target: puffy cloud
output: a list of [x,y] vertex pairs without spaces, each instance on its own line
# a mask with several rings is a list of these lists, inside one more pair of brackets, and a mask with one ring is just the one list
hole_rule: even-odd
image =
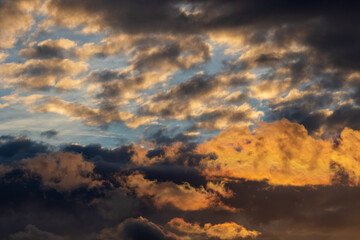
[[188,80],[170,89],[166,92],[158,93],[152,96],[152,99],[141,106],[140,113],[142,115],[158,116],[161,119],[190,120],[195,120],[194,128],[198,128],[210,130],[222,129],[234,123],[247,125],[253,121],[257,121],[263,113],[251,107],[247,102],[239,106],[235,104],[222,104],[230,100],[227,95],[231,90],[229,88],[247,85],[252,79],[253,75],[245,73],[233,74],[224,73],[216,76],[210,76],[196,75]]
[[[99,145],[73,145],[61,146],[62,150],[69,153],[55,152],[36,156],[18,161],[14,159],[11,165],[1,164],[0,189],[3,195],[0,199],[0,220],[1,238],[8,239],[12,236],[37,238],[35,229],[21,231],[28,223],[32,224],[47,232],[38,235],[47,237],[54,236],[65,239],[112,239],[117,238],[142,239],[145,233],[154,236],[175,239],[223,239],[250,238],[261,232],[256,239],[276,239],[279,235],[286,239],[293,239],[301,236],[313,240],[318,240],[319,236],[334,239],[345,236],[354,240],[358,234],[356,223],[359,218],[359,188],[355,185],[352,171],[356,170],[356,165],[346,165],[342,160],[351,156],[346,154],[357,151],[358,131],[347,129],[336,141],[313,139],[313,146],[318,141],[329,142],[329,146],[336,152],[337,162],[330,162],[329,171],[330,184],[322,185],[277,185],[270,181],[253,180],[239,179],[235,175],[220,176],[214,180],[205,179],[210,175],[200,175],[204,165],[197,170],[196,166],[199,161],[219,160],[223,155],[217,149],[221,147],[231,156],[233,148],[240,152],[240,147],[231,141],[221,140],[221,145],[211,148],[217,154],[197,155],[190,148],[177,144],[144,151],[146,158],[159,160],[149,165],[146,161],[133,167],[131,159],[137,146],[129,145],[113,149],[103,148]],[[305,130],[297,124],[283,122],[267,133],[272,136],[287,136],[284,132],[279,133],[279,129],[289,130],[293,124],[292,132],[298,135]],[[121,163],[111,171],[96,170],[100,161],[110,163]],[[23,147],[15,151],[22,154],[18,157],[32,155],[35,149]],[[255,138],[266,138],[258,128],[248,136]],[[4,143],[21,141],[8,136],[0,138]],[[12,158],[10,153],[9,157],[3,156],[2,162],[9,162]],[[246,141],[236,132],[233,139]],[[240,169],[236,166],[226,163],[232,171]],[[308,149],[308,145],[299,143],[300,148]],[[251,143],[245,142],[241,151],[247,151],[245,146]],[[126,222],[131,222],[131,228],[124,227]],[[141,170],[145,175],[135,173],[136,169]],[[155,229],[161,229],[161,234],[157,235]],[[46,150],[51,151],[52,147],[47,146]],[[55,215],[58,221],[52,221]],[[299,139],[308,140],[307,136]],[[144,216],[141,221],[137,216]],[[303,156],[297,152],[299,159]],[[310,173],[304,170],[304,175]],[[320,152],[319,159],[323,156]]]
[[33,141],[28,138],[24,137],[2,136],[0,138],[0,158],[3,163],[10,162],[15,160],[19,160],[23,158],[30,158],[34,156],[39,153],[46,153],[51,151],[51,147],[43,143]]
[[132,128],[136,128],[140,125],[152,120],[152,117],[140,117],[134,116],[131,112],[127,111],[118,111],[115,109],[99,108],[101,109],[94,109],[83,104],[70,102],[61,99],[57,97],[48,97],[43,99],[39,102],[37,106],[33,106],[34,111],[43,113],[50,112],[61,114],[77,119],[85,121],[88,125],[95,126],[99,126],[107,124],[113,122],[125,122],[128,127]]
[[203,173],[209,177],[214,176],[243,178],[251,180],[262,180],[267,179],[271,184],[282,185],[305,185],[332,184],[340,176],[344,174],[348,176],[348,183],[353,184],[359,184],[359,163],[357,153],[352,148],[358,144],[360,138],[358,132],[347,128],[342,131],[340,138],[336,140],[337,144],[331,139],[327,140],[318,139],[310,136],[304,127],[296,123],[292,123],[284,119],[273,123],[260,123],[256,129],[252,132],[245,128],[233,128],[227,131],[222,132],[219,136],[197,146],[197,152],[204,154],[212,153],[216,154],[217,158],[213,160],[204,159],[202,163]]
[[38,43],[36,47],[25,49],[21,49],[18,54],[22,57],[29,58],[41,59],[56,58],[64,58],[65,56],[66,51],[76,46],[76,43],[73,41],[68,39],[60,38],[61,39],[53,40],[49,39]]
[[[352,62],[358,61],[351,53],[358,51],[355,40],[360,36],[349,28],[353,19],[357,19],[358,4],[352,2],[344,4],[337,8],[333,2],[327,3],[320,1],[299,3],[296,8],[291,4],[260,0],[253,3],[241,3],[213,0],[206,3],[199,1],[183,1],[179,3],[164,1],[149,4],[136,1],[117,2],[92,0],[87,2],[62,0],[48,0],[41,10],[48,17],[39,25],[48,27],[61,26],[76,29],[82,29],[84,33],[104,33],[105,36],[100,43],[88,42],[78,47],[70,39],[46,40],[31,48],[19,51],[21,56],[38,58],[59,57],[72,57],[82,59],[119,54],[130,58],[127,70],[106,71],[94,71],[89,77],[107,78],[111,74],[115,76],[109,81],[92,82],[88,89],[100,104],[109,108],[121,106],[134,107],[127,105],[132,101],[136,102],[141,114],[161,116],[160,120],[169,120],[171,115],[177,116],[176,120],[184,120],[195,115],[193,109],[203,108],[199,103],[212,99],[217,104],[224,100],[225,96],[234,93],[228,90],[236,85],[217,80],[201,82],[190,81],[186,84],[181,84],[165,94],[156,94],[149,102],[143,91],[161,82],[169,82],[175,71],[190,69],[208,61],[212,55],[212,45],[217,47],[224,43],[228,45],[227,53],[237,49],[240,54],[238,59],[225,68],[232,73],[241,71],[243,75],[258,72],[257,76],[246,83],[252,85],[240,91],[246,92],[246,96],[261,101],[273,100],[279,96],[285,95],[292,89],[300,89],[308,86],[310,81],[317,91],[342,89],[351,93],[357,87],[355,77],[357,69]],[[329,129],[337,124],[323,124],[325,116],[314,109],[292,109],[289,105],[281,112],[274,112],[272,119],[279,119],[285,117],[303,124],[311,131]],[[76,82],[71,75],[55,80],[51,77],[40,77],[25,80],[28,89],[43,89],[53,85],[57,80],[56,89],[70,89]],[[219,124],[198,123],[199,127],[211,130],[226,127],[233,117],[224,117]],[[227,103],[236,104],[239,100],[242,104],[247,98],[228,98]],[[341,43],[335,36],[334,31],[342,35],[347,44]],[[192,100],[186,101],[185,87],[193,89],[188,91]],[[150,122],[144,118],[140,123],[133,123],[133,127]],[[356,93],[351,94],[345,100],[356,97]],[[10,5],[4,4],[4,9],[11,9]],[[329,102],[325,107],[330,108],[333,102]],[[313,11],[305,12],[309,5]],[[161,110],[156,111],[155,105],[160,106]],[[179,95],[183,95],[182,99],[176,99]],[[146,12],[151,9],[151,16]],[[229,74],[222,79],[230,78]],[[307,115],[302,118],[297,115]]]
[[5,0],[0,3],[0,27],[1,31],[0,36],[0,49],[12,48],[19,38],[23,37],[26,32],[30,30],[31,26],[35,24],[35,21],[31,13],[39,9],[41,2],[40,0],[14,0]]
[[247,102],[239,106],[225,106],[221,105],[214,108],[206,109],[204,111],[201,115],[195,118],[197,120],[195,124],[195,128],[210,130],[224,129],[229,126],[236,124],[239,126],[244,125],[246,126],[258,121],[263,114],[263,111],[256,111],[256,109],[252,108]]
[[[359,36],[351,27],[351,23],[357,19],[358,3],[351,2],[338,6],[335,2],[309,1],[293,4],[283,2],[259,0],[251,3],[213,0],[206,3],[199,1],[182,1],[187,7],[185,12],[183,4],[165,1],[160,1],[150,4],[134,1],[126,1],[122,2],[93,0],[88,2],[63,0],[61,1],[48,1],[47,10],[53,23],[70,27],[82,26],[88,32],[111,29],[118,32],[135,33],[191,33],[217,35],[218,39],[224,42],[232,42],[243,45],[247,43],[259,44],[273,40],[279,47],[299,43],[298,45],[308,45],[324,56],[330,61],[339,66],[346,67],[353,67],[357,59],[352,57],[350,49],[358,50],[355,44]],[[340,33],[347,44],[341,43],[334,32]],[[338,47],[339,51],[334,51],[334,45]],[[90,22],[88,16],[95,16]],[[304,11],[310,7],[312,11]],[[151,16],[147,11],[152,12]]]
[[33,174],[39,175],[45,188],[54,188],[60,191],[70,191],[83,186],[89,188],[101,185],[101,181],[95,180],[94,172],[93,172],[95,165],[90,162],[84,161],[81,155],[77,154],[57,152],[59,153],[43,154],[39,154],[33,158],[22,159],[19,163],[21,168],[28,171]]
[[[136,33],[140,32],[149,33],[154,32],[173,31],[177,29],[187,31],[193,26],[189,26],[186,15],[173,2],[163,1],[159,1],[153,4],[142,3],[137,1],[123,1],[125,2],[110,1],[104,2],[96,0],[84,3],[80,1],[48,1],[46,10],[50,17],[50,23],[74,28],[78,26],[82,26],[84,32],[89,33],[101,30],[109,30],[122,31],[130,33]],[[96,16],[89,20],[89,15]]]
[[[79,80],[75,79],[74,78],[87,70],[88,65],[83,62],[76,62],[66,59],[51,58],[53,59],[33,59],[29,60],[24,63],[5,63],[0,65],[0,74],[2,77],[2,82],[5,87],[18,87],[30,90],[44,90],[53,87],[66,90],[74,87]],[[64,81],[70,81],[70,84],[65,84]]]
[[186,222],[181,218],[175,218],[169,221],[168,224],[171,228],[175,229],[180,232],[187,234],[194,235],[198,235],[205,234],[208,238],[225,239],[230,239],[249,238],[247,237],[255,238],[261,234],[257,231],[252,231],[248,230],[242,226],[237,224],[234,222],[229,222],[218,224],[213,225],[209,223],[207,223],[202,227],[197,223],[194,224]]
[[[226,239],[255,237],[268,240],[283,239],[357,239],[359,235],[359,187],[359,108],[359,32],[355,23],[359,22],[359,4],[354,1],[282,1],[274,0],[234,1],[230,0],[184,1],[45,0],[0,0],[0,49],[14,48],[0,52],[0,82],[13,94],[1,97],[0,109],[11,112],[23,102],[33,113],[55,113],[82,121],[91,126],[103,126],[117,121],[131,128],[148,125],[130,133],[149,141],[156,140],[146,147],[130,144],[111,149],[94,144],[86,146],[78,145],[50,146],[24,138],[0,137],[0,238],[6,238],[9,233],[20,232],[9,236],[15,239],[59,238],[80,239]],[[211,139],[213,133],[199,131],[225,129],[232,125],[236,126]],[[285,117],[289,119],[254,126],[259,120],[271,122]],[[48,90],[48,96],[28,92]],[[164,132],[167,127],[176,129],[173,134]],[[53,136],[53,132],[45,132],[41,136]],[[138,133],[144,129],[151,129],[144,135]],[[195,143],[207,137],[206,143]],[[73,92],[57,91],[79,89]],[[189,77],[200,71],[205,73]]]
[[0,52],[0,62],[2,62],[6,60],[6,58],[10,55],[8,53],[4,52]]
[[[131,157],[131,162],[136,165],[141,166],[149,166],[153,164],[160,163],[170,163],[174,164],[178,162],[182,162],[180,164],[186,165],[191,164],[192,156],[186,156],[187,153],[191,153],[191,148],[187,145],[180,142],[175,142],[169,145],[161,145],[158,149],[153,151],[156,154],[154,154],[147,148],[143,146],[134,145],[132,150],[133,154]],[[152,145],[151,143],[148,144]]]
[[138,198],[144,198],[150,197],[154,205],[158,208],[163,208],[167,206],[171,206],[184,211],[192,211],[205,209],[211,207],[215,207],[226,208],[226,206],[223,206],[219,199],[217,195],[209,191],[202,187],[198,188],[194,188],[187,183],[180,185],[175,184],[171,182],[161,182],[153,181],[145,179],[143,175],[139,174],[132,174],[126,178],[126,184],[129,189],[133,189]]

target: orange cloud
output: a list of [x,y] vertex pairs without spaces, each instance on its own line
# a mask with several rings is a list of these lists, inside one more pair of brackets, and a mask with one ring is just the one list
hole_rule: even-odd
[[273,123],[260,123],[254,131],[251,131],[247,128],[238,128],[234,127],[228,130],[223,132],[218,136],[198,146],[196,152],[203,154],[215,153],[218,157],[214,160],[206,159],[202,160],[201,165],[203,173],[210,177],[227,177],[244,178],[250,180],[262,180],[267,179],[271,184],[280,185],[318,185],[322,184],[327,185],[332,184],[336,179],[353,183],[358,185],[360,174],[360,156],[358,152],[360,144],[360,132],[346,128],[342,132],[340,137],[335,141],[331,139],[324,140],[315,138],[309,135],[306,129],[301,125],[284,119]]
[[97,126],[109,123],[113,121],[123,121],[128,127],[133,128],[137,128],[138,126],[146,123],[153,119],[150,117],[138,117],[128,111],[116,111],[104,109],[92,108],[83,104],[79,103],[71,102],[63,100],[57,97],[50,97],[42,99],[37,106],[33,106],[32,111],[44,113],[51,112],[64,115],[70,117],[74,119],[81,120],[85,121],[88,125],[93,126]]
[[20,37],[23,37],[26,32],[30,30],[31,26],[35,24],[35,21],[32,15],[39,7],[42,1],[38,0],[34,0],[30,1],[26,0],[12,0],[10,1],[2,1],[0,7],[0,30],[1,28],[0,37],[0,49],[9,48],[13,47]]
[[57,152],[59,153],[45,154],[40,154],[35,157],[21,160],[20,164],[23,169],[39,175],[42,179],[42,182],[45,187],[54,188],[61,191],[68,191],[83,186],[92,187],[101,184],[101,182],[94,179],[94,175],[93,170],[95,166],[93,163],[85,161],[80,154],[67,153]]
[[138,197],[151,197],[154,205],[158,208],[162,208],[169,205],[181,210],[186,211],[192,211],[205,209],[209,207],[219,207],[231,210],[227,207],[222,205],[217,194],[213,192],[207,191],[204,187],[195,188],[186,183],[179,185],[172,182],[161,182],[153,181],[145,179],[143,175],[138,173],[136,173],[126,177],[126,184],[129,189],[133,190]]
[[[7,88],[17,86],[29,90],[37,90],[46,89],[51,87],[55,87],[59,89],[66,90],[70,84],[77,86],[79,80],[74,80],[69,77],[76,78],[78,75],[87,71],[88,64],[84,62],[74,62],[68,59],[62,59],[54,58],[52,59],[30,59],[23,63],[4,63],[0,65],[0,75],[2,78],[0,81],[6,89]],[[73,80],[72,81],[66,85],[60,82]]]
[[213,225],[209,223],[207,223],[202,227],[197,223],[192,224],[184,221],[184,219],[180,218],[174,218],[167,224],[172,228],[180,232],[192,235],[194,234],[198,235],[199,234],[205,234],[208,238],[231,239],[246,238],[248,237],[255,238],[261,234],[260,232],[247,230],[246,228],[233,222],[229,222],[218,224]]
[[[134,145],[132,150],[134,153],[131,157],[131,162],[139,166],[148,166],[157,163],[166,162],[166,161],[174,163],[181,155],[182,154],[181,149],[186,146],[181,142],[176,142],[168,146],[166,145],[159,147],[162,149],[163,153],[162,155],[150,158],[147,156],[148,152],[148,149],[138,145]],[[150,145],[152,144],[150,143],[146,143]]]

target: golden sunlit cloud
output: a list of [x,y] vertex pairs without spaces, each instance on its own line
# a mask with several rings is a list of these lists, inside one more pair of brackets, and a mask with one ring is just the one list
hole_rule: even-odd
[[[223,132],[218,136],[197,146],[197,153],[206,154],[214,153],[218,157],[214,160],[204,159],[201,163],[203,174],[209,177],[227,177],[244,178],[250,180],[268,180],[270,184],[281,185],[305,185],[332,184],[339,174],[348,174],[350,183],[359,184],[360,166],[359,154],[357,150],[360,145],[360,132],[346,128],[342,132],[339,138],[335,141],[332,139],[322,140],[309,135],[306,129],[301,125],[284,119],[273,123],[260,123],[252,132],[247,128],[238,128],[234,127],[229,130]],[[341,168],[345,171],[341,173]]]
[[260,232],[256,231],[252,231],[248,230],[242,226],[237,224],[233,222],[229,222],[218,224],[213,224],[207,223],[202,227],[197,223],[190,223],[186,222],[181,218],[174,218],[167,223],[171,228],[175,229],[180,232],[187,234],[192,234],[197,235],[204,234],[210,238],[218,238],[223,240],[227,239],[228,240],[233,239],[246,238],[250,237],[251,238],[255,238],[261,234]]
[[[162,208],[167,206],[171,206],[184,211],[189,211],[202,210],[208,208],[213,208],[226,209],[232,211],[234,210],[222,204],[217,194],[213,190],[212,192],[208,191],[203,187],[197,188],[192,187],[190,184],[186,183],[179,185],[172,182],[160,182],[148,180],[141,174],[137,173],[126,177],[126,184],[128,188],[134,190],[138,198],[147,197],[152,198],[154,206],[158,208]],[[224,195],[231,196],[221,185],[216,186],[212,185],[211,187],[215,189]]]
[[218,0],[196,1],[90,0],[0,0],[0,239],[15,240],[229,240],[249,239],[270,240],[359,240],[360,199],[360,34],[358,30],[360,1],[289,1],[267,0],[246,1]]

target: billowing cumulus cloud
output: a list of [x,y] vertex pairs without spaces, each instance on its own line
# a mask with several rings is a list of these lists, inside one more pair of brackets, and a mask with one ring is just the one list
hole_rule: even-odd
[[[357,233],[355,224],[359,207],[355,200],[359,195],[356,169],[357,163],[358,131],[345,129],[337,140],[324,140],[310,136],[302,125],[283,120],[272,124],[262,123],[251,132],[242,128],[226,131],[209,141],[189,148],[182,142],[156,148],[127,145],[113,149],[107,149],[97,145],[70,145],[60,146],[61,152],[53,152],[54,147],[35,142],[25,138],[1,137],[4,149],[13,149],[12,154],[3,156],[4,162],[1,166],[0,188],[5,195],[1,200],[4,216],[12,216],[12,221],[1,217],[3,235],[11,239],[45,238],[64,239],[141,239],[145,236],[152,236],[156,239],[274,239],[280,235],[289,240],[300,235],[316,240],[318,236],[347,236],[353,240]],[[318,150],[319,158],[312,157],[313,148]],[[61,223],[50,221],[55,213]],[[270,146],[252,150],[264,143]],[[259,150],[263,148],[267,151],[266,155]],[[342,234],[345,228],[348,235]]]
[[267,123],[262,123],[252,132],[245,128],[234,128],[228,131],[223,132],[217,137],[198,146],[197,151],[203,154],[213,153],[217,156],[215,160],[209,160],[205,159],[202,163],[204,169],[204,173],[210,177],[214,176],[243,178],[251,180],[263,180],[267,179],[271,184],[290,185],[307,185],[330,184],[338,179],[346,177],[349,182],[357,185],[359,180],[359,164],[357,152],[352,149],[357,146],[359,141],[359,132],[348,128],[343,130],[339,138],[335,140],[332,139],[324,140],[310,136],[303,126],[284,119],[271,124]]
[[94,175],[93,171],[94,167],[94,164],[84,161],[79,154],[64,153],[60,153],[46,154],[40,154],[33,158],[29,159],[24,159],[20,161],[20,168],[30,172],[30,174],[35,174],[40,176],[42,180],[44,187],[54,188],[58,190],[62,191],[72,190],[81,186],[89,187],[93,187],[100,184],[102,182],[94,180]]

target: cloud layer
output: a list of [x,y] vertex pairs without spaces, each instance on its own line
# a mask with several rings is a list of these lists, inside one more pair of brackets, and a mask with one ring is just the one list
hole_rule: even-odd
[[235,1],[231,0],[188,1],[158,0],[154,1],[132,0],[0,0],[0,238],[8,240],[29,239],[76,240],[155,239],[173,240],[210,239],[311,240],[358,239],[360,162],[358,151],[360,144],[360,92],[359,3],[355,1],[313,0],[292,1],[276,0]]

